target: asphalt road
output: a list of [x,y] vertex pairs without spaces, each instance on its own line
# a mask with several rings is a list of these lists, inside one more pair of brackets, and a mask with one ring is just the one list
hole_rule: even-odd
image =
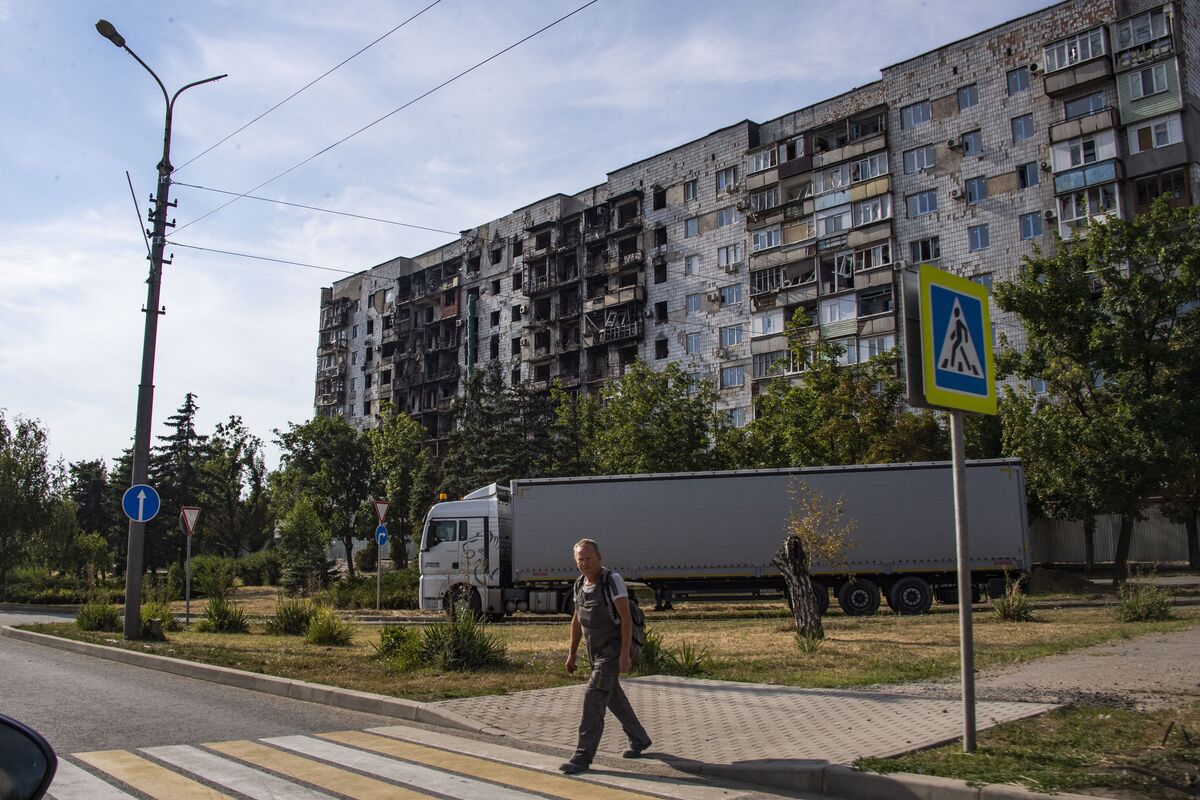
[[[234,738],[257,738],[396,724],[395,718],[350,711],[243,690],[21,642],[0,637],[0,713],[19,719],[45,735],[57,752],[136,748],[148,746],[206,742]],[[13,624],[11,615],[0,616],[0,624]]]

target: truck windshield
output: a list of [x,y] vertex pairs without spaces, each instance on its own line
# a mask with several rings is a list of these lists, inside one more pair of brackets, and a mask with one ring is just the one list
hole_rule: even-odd
[[455,541],[457,524],[455,520],[434,520],[429,523],[426,537],[425,546],[427,550],[440,543]]

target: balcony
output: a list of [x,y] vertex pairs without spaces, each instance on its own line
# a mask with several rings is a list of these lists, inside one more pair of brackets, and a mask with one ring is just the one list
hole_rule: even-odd
[[1112,107],[1106,107],[1090,114],[1050,125],[1049,131],[1050,141],[1054,143],[1061,141],[1078,138],[1096,132],[1113,128],[1118,125],[1119,118],[1117,110]]
[[345,374],[345,362],[342,361],[337,364],[325,367],[319,367],[317,371],[317,379],[327,379],[337,377]]
[[346,339],[335,339],[325,342],[321,342],[318,347],[318,355],[326,355],[338,353],[344,353],[347,349],[348,345]]
[[345,400],[345,392],[330,392],[317,395],[315,404],[319,407],[323,407],[334,406],[344,404]]
[[558,313],[558,319],[563,320],[576,318],[581,314],[582,306],[582,301],[577,297],[560,303]]
[[584,342],[586,347],[591,347],[613,343],[642,337],[643,332],[643,324],[641,319],[610,326],[597,330],[584,333]]
[[349,321],[349,312],[345,309],[334,311],[326,311],[322,313],[320,329],[322,331],[345,327]]
[[526,294],[529,295],[546,291],[553,289],[559,285],[559,280],[557,275],[552,269],[543,274],[528,276],[525,281]]
[[644,262],[644,251],[640,249],[631,251],[610,255],[608,265],[608,271],[616,271],[627,268],[637,266],[641,266]]
[[636,301],[643,301],[645,297],[645,288],[639,284],[608,291],[602,296],[587,299],[584,305],[584,311],[591,312]]
[[1049,73],[1044,76],[1044,90],[1046,95],[1056,98],[1081,89],[1105,82],[1113,76],[1113,69],[1110,59],[1106,57],[1099,57],[1068,68]]

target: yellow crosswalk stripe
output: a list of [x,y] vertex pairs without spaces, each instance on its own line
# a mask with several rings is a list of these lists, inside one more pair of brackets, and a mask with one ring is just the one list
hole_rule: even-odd
[[507,765],[484,759],[415,744],[361,731],[344,731],[320,734],[320,737],[355,747],[512,787],[536,792],[565,800],[654,800],[650,796],[521,767]]
[[251,741],[242,741],[207,743],[205,747],[246,762],[357,800],[425,800],[432,796],[354,773]]
[[74,757],[116,778],[126,784],[158,800],[234,800],[226,795],[130,752],[113,750],[76,753]]

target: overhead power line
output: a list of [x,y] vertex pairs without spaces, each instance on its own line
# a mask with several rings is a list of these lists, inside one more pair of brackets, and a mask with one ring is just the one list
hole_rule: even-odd
[[402,28],[441,2],[443,0],[435,0],[424,8],[319,76],[223,138],[176,168],[175,171],[182,169],[208,153],[285,104],[335,71]]
[[590,0],[559,18],[430,89],[375,120],[338,140],[303,160],[212,210],[177,228],[175,234],[227,207],[238,200],[286,175],[409,107],[481,67],[550,29],[594,4],[600,0]]
[[361,271],[327,267],[300,262],[262,256],[221,249],[192,245],[171,241],[170,246],[257,260],[324,271],[353,275]]

